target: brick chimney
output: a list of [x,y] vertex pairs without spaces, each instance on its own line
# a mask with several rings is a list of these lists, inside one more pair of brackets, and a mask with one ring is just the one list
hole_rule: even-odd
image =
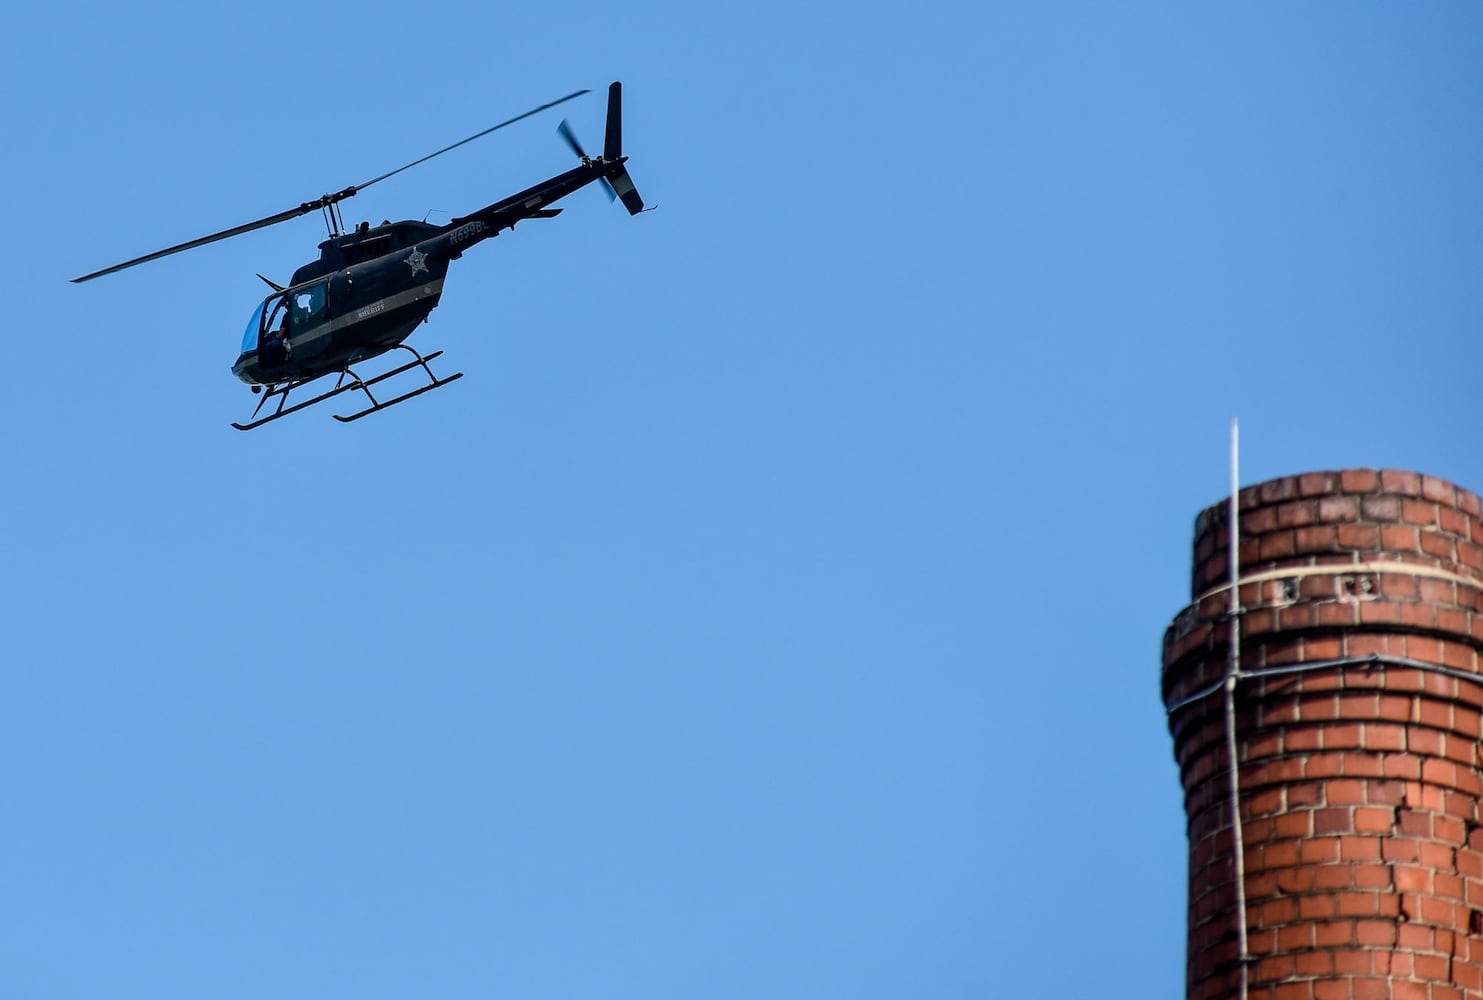
[[[1483,996],[1483,831],[1479,825],[1483,667],[1483,503],[1477,495],[1439,479],[1410,472],[1360,469],[1289,476],[1244,489],[1239,493],[1239,672],[1231,686],[1228,502],[1209,507],[1196,520],[1192,599],[1164,635],[1162,689],[1185,795],[1189,849],[1187,996],[1192,1000],[1240,997],[1243,964],[1249,997],[1264,1000],[1455,1000]],[[1232,700],[1248,954],[1242,962],[1228,752],[1227,697]]]

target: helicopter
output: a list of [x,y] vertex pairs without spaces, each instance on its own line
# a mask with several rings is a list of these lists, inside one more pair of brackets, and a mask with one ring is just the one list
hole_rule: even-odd
[[[458,380],[462,372],[439,378],[428,364],[444,352],[421,353],[404,342],[438,305],[450,263],[477,244],[527,219],[552,219],[563,211],[552,203],[596,181],[634,216],[647,210],[629,175],[622,149],[621,82],[609,86],[604,147],[600,156],[588,156],[564,118],[557,130],[581,161],[580,165],[444,225],[415,221],[361,223],[347,233],[338,203],[372,185],[486,135],[590,92],[584,89],[538,107],[382,175],[265,218],[187,242],[72,279],[77,284],[164,257],[297,218],[319,208],[329,234],[319,245],[320,257],[296,269],[287,287],[258,275],[273,290],[252,312],[232,373],[262,397],[246,423],[231,423],[237,430],[249,431],[345,393],[363,392],[369,405],[349,415],[334,414],[336,421],[352,422]],[[378,400],[371,387],[420,367],[429,382],[393,398]],[[365,379],[351,367],[395,350],[409,351],[414,359]],[[289,394],[330,375],[337,376],[333,387],[289,404]],[[268,401],[277,399],[276,409],[259,417]]]

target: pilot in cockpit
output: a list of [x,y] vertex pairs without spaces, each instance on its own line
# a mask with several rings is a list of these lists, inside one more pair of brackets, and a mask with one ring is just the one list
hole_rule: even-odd
[[264,367],[270,368],[279,367],[288,363],[292,353],[292,349],[289,339],[289,313],[285,309],[279,328],[268,335],[264,340],[261,353]]

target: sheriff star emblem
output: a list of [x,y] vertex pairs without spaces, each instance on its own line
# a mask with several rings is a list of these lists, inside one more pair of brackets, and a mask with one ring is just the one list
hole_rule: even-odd
[[426,263],[426,255],[421,252],[419,248],[414,250],[405,261],[411,268],[411,272],[414,276],[420,271],[430,273]]

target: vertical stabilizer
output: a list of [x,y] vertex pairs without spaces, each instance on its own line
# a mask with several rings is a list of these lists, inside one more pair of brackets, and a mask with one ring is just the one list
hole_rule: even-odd
[[622,155],[621,96],[621,82],[615,81],[610,85],[604,150],[603,157],[610,161],[619,159]]

